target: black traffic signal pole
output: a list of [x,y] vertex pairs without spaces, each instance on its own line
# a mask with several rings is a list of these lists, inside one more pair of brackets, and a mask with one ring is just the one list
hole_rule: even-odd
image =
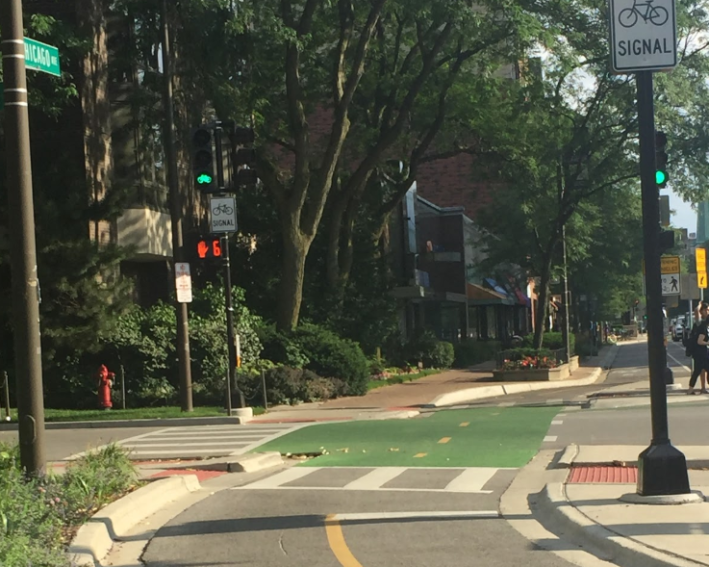
[[13,320],[21,466],[27,475],[44,476],[46,464],[44,442],[45,435],[39,304],[39,285],[37,269],[27,90],[21,0],[2,0],[0,4],[0,25],[2,33],[2,55],[3,61],[6,151],[7,170],[8,210],[12,287]]
[[[162,54],[164,89],[164,113],[165,127],[164,138],[167,168],[167,179],[169,191],[172,232],[173,260],[172,264],[173,280],[175,276],[175,263],[184,261],[183,236],[182,224],[183,204],[182,196],[179,186],[179,180],[175,142],[171,55],[168,21],[168,7],[167,0],[162,1],[162,27],[163,37]],[[178,359],[181,409],[184,413],[193,411],[193,393],[192,386],[188,313],[187,304],[175,301],[176,317],[176,347]]]
[[[228,234],[222,237],[221,244],[224,270],[225,302],[227,321],[228,359],[227,396],[227,414],[231,415],[232,408],[231,389],[233,384],[238,396],[239,408],[245,408],[245,402],[243,393],[238,386],[236,379],[237,354],[232,299],[232,290],[229,249],[229,239]],[[224,172],[222,140],[223,128],[221,122],[217,122],[215,129],[215,144],[217,171],[217,187],[220,192],[224,192]]]
[[655,178],[655,141],[653,95],[653,79],[651,70],[636,72],[638,106],[644,249],[646,280],[647,326],[651,401],[652,440],[650,446],[638,456],[637,494],[644,496],[685,494],[690,492],[685,456],[671,444],[669,437],[666,389],[664,379],[667,357],[663,334],[662,289],[661,285],[659,193]]

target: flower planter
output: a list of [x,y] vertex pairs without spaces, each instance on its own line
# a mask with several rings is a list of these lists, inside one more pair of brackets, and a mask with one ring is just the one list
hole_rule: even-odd
[[572,356],[569,364],[563,364],[555,368],[545,369],[526,369],[504,370],[494,370],[493,374],[495,381],[503,382],[520,381],[562,381],[570,378],[572,373],[579,368],[579,363],[578,356]]

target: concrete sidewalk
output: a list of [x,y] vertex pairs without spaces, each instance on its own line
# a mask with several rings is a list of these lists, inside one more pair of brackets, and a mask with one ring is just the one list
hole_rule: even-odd
[[[566,541],[574,543],[601,559],[623,566],[670,566],[709,565],[709,502],[705,502],[704,495],[709,495],[709,446],[680,446],[688,461],[690,485],[697,503],[666,505],[644,503],[629,503],[628,499],[636,499],[637,456],[646,447],[634,446],[569,446],[558,461],[549,467],[548,478],[552,480],[537,497],[535,515],[542,524],[549,526]],[[560,481],[558,468],[569,467],[565,480]]]
[[375,389],[360,397],[344,397],[324,402],[306,403],[295,406],[279,406],[270,408],[268,412],[253,419],[251,423],[299,422],[362,419],[385,419],[414,417],[423,408],[440,407],[467,403],[486,398],[544,389],[566,388],[591,384],[601,379],[605,370],[610,366],[618,351],[618,346],[603,347],[598,356],[589,358],[574,373],[571,379],[555,382],[495,382],[493,376],[494,362],[488,362],[463,370],[449,370],[405,383]]

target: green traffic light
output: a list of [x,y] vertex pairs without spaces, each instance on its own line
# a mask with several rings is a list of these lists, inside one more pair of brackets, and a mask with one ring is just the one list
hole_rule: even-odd
[[655,173],[656,179],[656,183],[658,184],[662,184],[666,182],[667,178],[667,176],[665,172],[661,170],[656,170],[656,175]]
[[207,185],[212,183],[213,178],[209,174],[203,173],[196,178],[196,180],[197,184],[202,185]]

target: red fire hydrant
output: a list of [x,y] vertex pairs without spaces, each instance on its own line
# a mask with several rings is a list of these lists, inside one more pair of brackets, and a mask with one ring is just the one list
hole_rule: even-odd
[[105,365],[101,365],[98,372],[98,400],[99,406],[103,409],[112,409],[111,390],[115,374],[109,371]]

